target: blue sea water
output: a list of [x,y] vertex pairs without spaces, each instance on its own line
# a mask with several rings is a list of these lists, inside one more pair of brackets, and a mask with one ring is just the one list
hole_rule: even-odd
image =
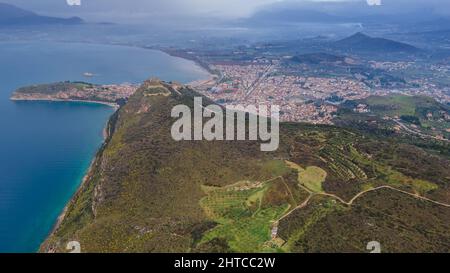
[[[24,85],[70,80],[81,80],[96,83],[120,83],[124,82],[139,83],[149,77],[158,77],[165,80],[176,80],[184,83],[207,77],[207,73],[190,61],[172,57],[161,52],[137,48],[103,45],[44,42],[7,42],[0,45],[0,252],[35,252],[51,230],[58,216],[77,189],[103,139],[102,131],[114,109],[101,105],[71,102],[14,102],[9,100],[10,93]],[[84,72],[94,73],[95,77],[87,79],[82,76]]]

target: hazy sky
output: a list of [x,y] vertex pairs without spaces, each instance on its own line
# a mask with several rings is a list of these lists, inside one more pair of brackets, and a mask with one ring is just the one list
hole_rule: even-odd
[[[422,9],[426,7],[428,11],[432,11],[438,13],[450,13],[450,0],[80,0],[82,6],[71,6],[67,5],[66,0],[0,0],[0,2],[4,2],[14,4],[38,12],[50,15],[79,16],[92,20],[124,21],[132,18],[137,21],[144,19],[148,19],[166,16],[182,17],[187,16],[198,16],[239,17],[248,16],[258,9],[271,4],[276,5],[305,5],[305,3],[318,2],[334,2],[331,8],[336,8],[340,5],[344,7],[350,2],[357,3],[373,9],[380,8],[376,6],[369,7],[367,1],[374,3],[382,2],[381,9],[393,11],[406,11],[412,9]],[[348,10],[349,14],[353,11]]]
[[234,16],[236,17],[249,15],[256,7],[275,2],[278,0],[81,0],[81,6],[68,6],[65,0],[0,0],[0,2],[4,2],[14,4],[24,8],[29,8],[35,11],[44,12],[48,14],[79,13],[116,14],[122,16],[145,14],[154,14],[193,15],[214,14],[222,16]]

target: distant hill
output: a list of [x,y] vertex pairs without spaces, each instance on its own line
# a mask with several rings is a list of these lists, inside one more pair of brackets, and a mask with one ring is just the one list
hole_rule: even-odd
[[39,15],[33,12],[22,9],[10,4],[0,3],[0,26],[22,26],[33,25],[56,24],[62,24],[67,25],[80,24],[84,22],[80,17],[63,18],[44,16]]
[[[422,22],[431,21],[441,18],[443,16],[431,11],[434,10],[433,3],[429,4],[425,3],[434,1],[422,1],[404,10],[399,3],[391,3],[374,7],[367,5],[366,1],[271,1],[273,2],[264,6],[250,17],[248,21],[262,23],[268,22],[277,23],[300,23],[304,22],[315,23],[347,23],[378,24],[381,22],[384,24],[395,24],[410,27],[416,24],[420,27]],[[441,27],[446,25],[437,25]]]
[[411,45],[404,43],[391,40],[383,38],[374,38],[369,36],[362,33],[357,33],[349,37],[341,40],[334,43],[334,45],[340,49],[351,51],[371,52],[384,53],[397,53],[401,52],[408,53],[415,53],[420,51],[420,49]]
[[311,53],[307,54],[304,54],[295,56],[291,58],[291,61],[298,63],[307,64],[312,64],[333,63],[346,63],[346,58],[345,56],[341,56],[325,53]]

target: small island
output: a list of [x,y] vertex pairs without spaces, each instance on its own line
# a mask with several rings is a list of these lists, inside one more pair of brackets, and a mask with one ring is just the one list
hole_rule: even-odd
[[22,101],[76,101],[98,103],[116,107],[123,105],[130,96],[137,90],[137,86],[132,84],[106,85],[100,85],[83,82],[76,82],[64,81],[66,82],[61,82],[46,84],[41,84],[28,86],[17,89],[11,96],[11,100]]

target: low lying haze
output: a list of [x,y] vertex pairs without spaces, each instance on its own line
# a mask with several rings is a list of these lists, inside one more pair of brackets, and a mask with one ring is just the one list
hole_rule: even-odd
[[315,10],[335,15],[355,16],[379,14],[394,14],[399,13],[404,14],[408,13],[415,14],[432,14],[436,16],[450,16],[450,1],[446,0],[70,0],[74,2],[81,1],[81,6],[69,6],[66,0],[41,0],[37,1],[23,0],[0,0],[0,2],[8,3],[46,15],[61,16],[79,16],[91,21],[132,22],[159,20],[163,18],[173,19],[198,17],[202,18],[213,17],[224,19],[230,19],[248,17],[260,10],[270,10],[284,8]]

